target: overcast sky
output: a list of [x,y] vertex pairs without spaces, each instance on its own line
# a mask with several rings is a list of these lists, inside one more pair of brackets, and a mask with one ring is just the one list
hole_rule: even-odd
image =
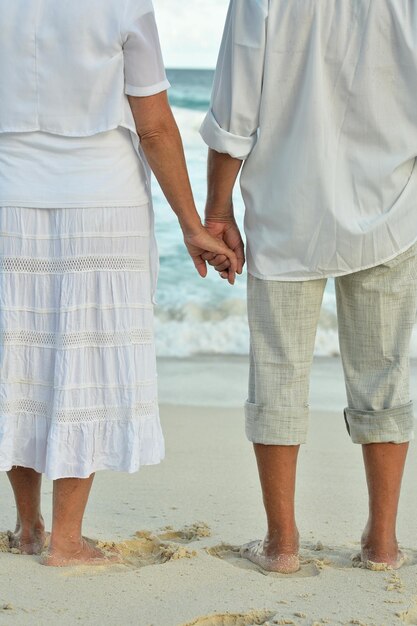
[[188,68],[214,68],[216,61],[229,0],[154,0],[154,4],[164,56],[165,65],[169,68],[179,67]]

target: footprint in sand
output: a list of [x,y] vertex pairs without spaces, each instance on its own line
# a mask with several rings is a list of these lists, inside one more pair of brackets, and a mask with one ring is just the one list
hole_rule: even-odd
[[[374,563],[370,562],[366,565],[362,562],[360,552],[351,555],[351,566],[353,567],[365,569],[365,568],[374,571],[392,571],[392,568],[387,566],[383,564]],[[403,550],[403,557],[402,564],[398,571],[408,567],[417,565],[417,552],[408,548],[407,550]]]
[[[320,541],[314,544],[306,542],[302,544],[302,554],[305,559],[316,561],[318,556],[319,561],[319,565],[322,570],[324,566],[329,566],[335,569],[348,569],[352,568],[371,569],[375,571],[392,571],[391,569],[383,566],[367,567],[361,562],[360,553],[360,542],[338,546],[324,546]],[[417,552],[412,550],[405,550],[406,560],[402,567],[412,566],[417,564]]]
[[202,521],[194,524],[185,526],[181,530],[176,530],[170,526],[165,527],[161,532],[157,533],[158,538],[164,541],[174,541],[172,542],[187,544],[211,536],[211,531],[208,525]]
[[[337,569],[344,569],[357,568],[383,572],[392,571],[392,569],[382,564],[369,564],[365,566],[361,559],[360,548],[360,542],[356,543],[348,544],[340,546],[327,547],[323,548],[323,553],[331,563],[331,565]],[[404,550],[405,560],[401,568],[413,566],[417,564],[417,553],[415,550],[407,549]],[[310,546],[310,555],[312,549]]]
[[[165,543],[156,535],[146,531],[136,532],[134,538],[119,542],[112,542],[98,541],[87,538],[92,545],[96,546],[109,555],[119,555],[121,558],[121,562],[111,566],[116,568],[122,565],[137,568],[141,568],[149,565],[162,564],[172,560],[178,560],[184,558],[192,558],[196,556],[196,552],[187,550],[183,547],[178,545]],[[22,554],[19,549],[11,547],[8,533],[0,532],[0,553],[7,553]],[[85,568],[89,571],[95,570],[108,569],[109,565],[87,566],[79,565],[76,569]]]
[[[166,527],[159,533],[154,534],[148,531],[137,531],[133,538],[118,542],[98,541],[86,538],[91,544],[98,547],[106,554],[120,556],[120,562],[112,565],[85,566],[81,565],[66,571],[68,573],[73,570],[79,572],[86,569],[88,572],[106,570],[127,567],[136,569],[186,558],[190,559],[198,554],[194,551],[187,550],[184,546],[177,544],[187,544],[212,535],[206,523],[196,523],[177,530],[171,527]],[[20,550],[11,547],[9,533],[0,531],[0,552],[20,554]]]
[[9,532],[0,532],[0,553],[22,554],[20,549],[13,547],[12,546],[10,536],[11,538],[11,533]]
[[404,612],[400,613],[396,614],[405,624],[416,625],[417,625],[417,598],[415,598],[412,604],[408,610]]
[[8,533],[0,532],[0,552],[1,552],[5,553],[10,551],[10,546],[9,537]]
[[106,552],[108,551],[120,555],[123,564],[136,568],[165,563],[169,561],[195,557],[198,554],[194,551],[190,551],[177,544],[188,544],[199,540],[204,537],[208,537],[212,534],[207,524],[201,522],[185,526],[182,529],[176,530],[172,527],[166,527],[160,532],[154,534],[148,531],[140,531],[136,532],[134,538],[117,543],[113,542],[98,542],[97,546]]
[[270,623],[269,620],[274,617],[275,614],[267,611],[253,611],[243,614],[233,614],[229,613],[223,614],[214,614],[200,617],[191,622],[181,625],[184,626],[247,626],[266,625]]
[[106,553],[116,554],[120,556],[122,565],[138,568],[165,563],[169,561],[196,557],[196,551],[190,551],[181,546],[162,542],[159,536],[147,531],[139,531],[135,533],[134,538],[119,542],[96,542],[97,546]]
[[250,561],[240,556],[240,546],[236,546],[223,543],[206,549],[207,553],[214,557],[218,558],[234,566],[242,569],[254,571],[262,574],[266,576],[288,578],[300,578],[317,576],[324,567],[329,564],[325,559],[304,557],[300,557],[300,562],[301,566],[299,571],[289,574],[284,574],[266,571]]

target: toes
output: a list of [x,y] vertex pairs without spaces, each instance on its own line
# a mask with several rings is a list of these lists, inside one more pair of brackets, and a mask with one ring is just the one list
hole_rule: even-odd
[[355,553],[351,555],[352,566],[355,567],[362,567],[363,565],[361,553]]
[[256,540],[246,544],[241,547],[240,552],[241,557],[248,559],[266,571],[286,574],[295,573],[300,569],[300,561],[298,555],[279,554],[274,557],[269,556],[264,553],[264,542],[261,540]]
[[240,551],[240,555],[244,557],[255,554],[259,553],[263,543],[261,540],[257,540],[250,542],[241,546]]

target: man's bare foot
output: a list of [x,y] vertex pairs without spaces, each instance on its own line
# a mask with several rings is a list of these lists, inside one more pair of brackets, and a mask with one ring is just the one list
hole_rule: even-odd
[[293,553],[282,552],[279,548],[274,548],[271,544],[267,544],[268,541],[256,540],[242,546],[240,552],[241,556],[249,560],[267,571],[285,574],[289,574],[297,572],[300,568],[300,562],[298,554],[298,541]]
[[19,550],[21,554],[30,555],[36,555],[41,553],[45,546],[49,537],[50,533],[45,532],[43,520],[39,520],[38,522],[30,527],[25,527],[17,525],[15,532],[8,531],[8,535],[10,548],[13,548]]
[[82,538],[80,543],[70,548],[50,548],[48,552],[42,557],[42,564],[47,566],[58,567],[62,567],[82,565],[103,565],[121,563],[120,556],[106,554],[94,545],[94,543]]
[[398,550],[398,557],[396,561],[390,561],[392,562],[384,561],[379,562],[371,560],[361,553],[354,554],[352,557],[352,563],[353,567],[358,567],[371,570],[372,571],[379,571],[396,570],[401,568],[408,560],[406,555],[402,552]]
[[361,567],[375,571],[392,570],[398,570],[407,560],[406,555],[399,549],[398,544],[395,538],[388,541],[381,539],[375,541],[371,539],[370,533],[365,531],[362,537],[362,541],[361,552],[352,557],[353,565],[357,567]]
[[407,556],[399,549],[395,558],[390,557],[378,557],[383,559],[384,560],[375,560],[379,558],[375,557],[371,558],[369,552],[362,550],[361,552],[352,556],[352,561],[353,567],[359,567],[375,571],[398,570],[408,561]]

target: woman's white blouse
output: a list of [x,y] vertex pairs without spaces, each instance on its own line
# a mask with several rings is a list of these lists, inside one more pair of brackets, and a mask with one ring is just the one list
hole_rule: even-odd
[[248,270],[259,278],[277,280],[300,280],[342,275],[377,265],[397,255],[417,241],[417,3],[413,0],[319,0],[231,0],[216,72],[211,107],[201,128],[202,138],[215,150],[245,160],[241,176],[241,186],[246,208],[245,224],[248,246]]
[[78,137],[70,137],[39,131],[0,134],[0,206],[43,208],[106,207],[130,206],[135,207],[149,203],[149,184],[143,163],[135,149],[131,132],[122,126],[118,128],[88,136]]
[[74,0],[66,3],[54,0],[0,0],[0,206],[15,206],[48,208],[118,206],[139,206],[150,202],[148,167],[142,153],[127,95],[149,96],[166,90],[169,84],[166,78],[152,4],[150,0]]
[[54,0],[0,0],[0,132],[43,131],[70,136],[90,135],[122,126],[135,130],[133,118],[126,95],[147,96],[163,91],[169,87],[164,68],[151,0],[73,0],[62,2]]

